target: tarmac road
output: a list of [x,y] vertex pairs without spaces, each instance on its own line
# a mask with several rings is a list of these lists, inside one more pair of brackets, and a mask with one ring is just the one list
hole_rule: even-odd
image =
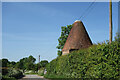
[[45,79],[43,76],[33,75],[24,75],[26,76],[21,79],[18,80],[47,80],[49,79]]

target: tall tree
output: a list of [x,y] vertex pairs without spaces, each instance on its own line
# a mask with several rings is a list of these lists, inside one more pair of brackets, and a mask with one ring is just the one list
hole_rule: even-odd
[[39,63],[40,65],[40,67],[45,67],[48,63],[48,61],[46,60],[44,60]]
[[62,50],[66,41],[72,27],[72,25],[68,25],[66,26],[62,26],[61,29],[61,35],[58,39],[59,44],[58,45],[56,48],[58,49],[58,56],[61,56],[62,54]]
[[6,75],[8,72],[8,70],[7,69],[3,69],[6,68],[7,68],[9,63],[11,63],[7,60],[9,59],[3,59],[1,60],[0,60],[2,63],[2,67],[5,67],[3,68],[2,71],[2,75]]
[[31,56],[21,59],[20,60],[20,61],[16,63],[16,68],[22,69],[23,70],[28,69],[26,70],[30,70],[34,68],[34,64],[36,60],[33,56],[29,55]]
[[8,67],[13,67],[14,68],[16,64],[16,63],[17,62],[13,61],[9,63]]
[[8,67],[8,65],[10,62],[9,63],[8,59],[2,59],[2,67]]
[[36,60],[31,54],[28,58],[28,62],[34,63]]

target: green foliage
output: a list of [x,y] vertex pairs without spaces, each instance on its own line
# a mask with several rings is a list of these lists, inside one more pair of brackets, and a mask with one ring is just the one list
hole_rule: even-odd
[[24,75],[25,74],[38,74],[33,70],[29,70],[25,71]]
[[8,67],[12,67],[15,68],[16,62],[12,61],[13,62],[9,62]]
[[37,67],[39,67],[38,64],[34,64],[34,68],[31,70],[38,71],[39,68]]
[[8,69],[4,69],[7,68],[9,63],[11,63],[7,60],[9,59],[4,59],[0,60],[1,63],[2,61],[2,66],[0,66],[5,68],[2,68],[2,75],[6,75],[8,73]]
[[[65,75],[61,75],[57,76],[59,75],[49,74],[50,75],[47,74],[43,76],[46,78],[48,78],[48,75],[50,80],[75,80],[71,78],[68,78],[68,79],[63,76]],[[63,78],[64,79],[62,79],[62,78]]]
[[2,76],[2,80],[18,80],[16,78],[7,76]]
[[47,78],[55,78],[53,77],[62,78],[109,78],[111,79],[116,78],[120,78],[120,74],[119,76],[120,70],[120,44],[119,40],[116,40],[111,43],[112,44],[105,43],[94,45],[87,49],[79,50],[80,51],[75,51],[67,55],[62,56],[58,57],[50,62],[48,66],[47,64],[47,74],[44,76]]
[[2,75],[6,75],[8,73],[8,69],[2,69]]
[[59,44],[58,45],[56,48],[58,48],[58,56],[61,56],[62,54],[62,50],[66,41],[72,27],[72,25],[68,25],[66,26],[62,26],[61,29],[61,35],[58,39]]
[[43,67],[38,70],[38,75],[43,76],[44,75],[44,71],[45,67],[44,69]]
[[10,62],[9,63],[8,59],[2,59],[2,67],[7,67],[7,66]]
[[20,61],[16,63],[16,68],[20,69],[25,70],[25,69],[30,70],[34,69],[35,65],[34,64],[36,60],[33,56],[29,55],[31,56],[21,59],[20,60]]
[[31,62],[25,64],[25,69],[30,70],[34,69],[34,64]]
[[36,60],[31,54],[28,58],[28,62],[34,63]]
[[9,69],[7,75],[7,76],[16,78],[17,79],[22,78],[23,77],[23,73],[19,70],[13,69]]
[[58,50],[58,56],[61,56],[62,55],[62,51]]
[[23,75],[21,71],[17,70],[16,70],[13,68],[9,69],[3,69],[8,71],[7,72],[7,73],[3,75],[3,72],[2,75],[2,80],[16,80],[23,77]]
[[16,79],[21,78],[23,77],[23,73],[21,72],[24,72],[26,70],[33,70],[35,74],[35,71],[37,73],[38,68],[37,64],[35,64],[36,59],[32,56],[30,55],[31,56],[21,59],[17,62],[11,61],[13,62],[8,61],[8,59],[4,59],[0,60],[1,63],[2,61],[2,74],[3,78],[7,79],[10,78],[8,79],[18,78]]
[[44,60],[39,63],[40,65],[40,67],[45,67],[48,63],[48,61],[46,60]]

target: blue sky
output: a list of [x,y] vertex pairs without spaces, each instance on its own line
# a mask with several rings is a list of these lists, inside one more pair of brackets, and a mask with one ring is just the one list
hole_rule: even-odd
[[[57,57],[57,50],[56,46],[58,45],[58,41],[57,40],[60,36],[61,30],[61,26],[65,26],[71,24],[73,24],[75,20],[77,20],[85,11],[91,3],[89,2],[63,2],[37,2],[3,2],[2,5],[2,41],[3,39],[2,46],[2,50],[3,48],[2,54],[3,58],[7,58],[11,61],[17,61],[20,59],[24,57],[28,57],[29,55],[33,55],[37,60],[38,63],[38,55],[41,55],[41,60],[46,60],[50,61],[55,58]],[[93,5],[93,8],[86,12],[85,18],[81,19],[84,24],[86,28],[93,43],[103,42],[104,41],[109,39],[109,4],[108,2],[104,2],[102,3],[98,2]],[[117,31],[118,27],[118,8],[117,3],[113,3],[113,37],[114,37]]]

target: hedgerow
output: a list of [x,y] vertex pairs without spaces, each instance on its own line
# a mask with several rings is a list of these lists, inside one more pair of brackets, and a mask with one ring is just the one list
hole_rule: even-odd
[[19,79],[23,77],[23,73],[19,70],[11,69],[9,69],[7,75],[5,76],[13,77],[17,79]]
[[88,48],[89,49],[84,49],[77,51],[75,51],[67,55],[62,56],[58,57],[50,62],[47,66],[47,74],[43,77],[50,78],[112,78],[120,78],[120,43],[118,39],[109,44],[108,42],[100,44],[94,45]]

